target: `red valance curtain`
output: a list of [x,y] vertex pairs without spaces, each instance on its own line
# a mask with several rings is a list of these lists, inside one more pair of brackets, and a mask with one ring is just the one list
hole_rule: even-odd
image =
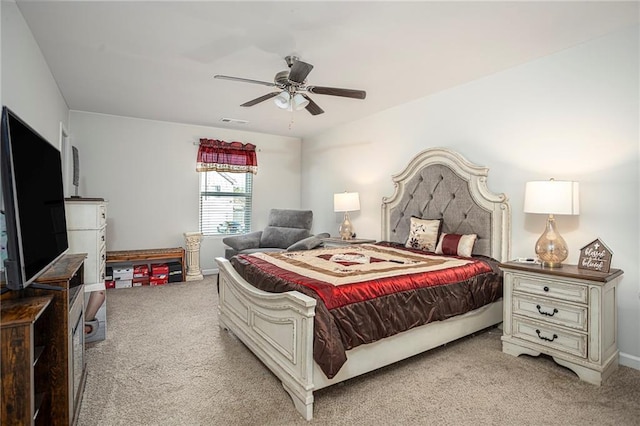
[[240,173],[249,173],[257,174],[257,163],[256,146],[249,143],[244,144],[240,142],[226,142],[217,140],[202,138],[199,145],[196,169],[199,172],[214,171]]

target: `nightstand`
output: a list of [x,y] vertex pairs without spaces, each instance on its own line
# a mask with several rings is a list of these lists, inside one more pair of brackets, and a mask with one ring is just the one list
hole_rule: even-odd
[[544,268],[539,265],[508,262],[501,265],[504,275],[504,306],[502,346],[503,352],[515,356],[522,354],[537,356],[542,353],[551,356],[557,363],[574,371],[580,379],[599,386],[618,367],[616,289],[624,271],[612,268],[609,274],[581,269],[574,265],[564,265],[560,268]]
[[370,239],[359,239],[355,238],[348,240],[344,240],[339,237],[331,237],[329,238],[323,238],[322,241],[325,247],[346,246],[360,244],[372,244],[376,242],[376,240]]

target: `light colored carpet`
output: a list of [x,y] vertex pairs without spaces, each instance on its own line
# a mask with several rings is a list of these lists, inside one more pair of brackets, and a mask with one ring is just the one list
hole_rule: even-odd
[[308,423],[300,417],[280,383],[234,336],[218,327],[215,275],[202,281],[107,291],[108,332],[106,341],[87,344],[88,375],[78,425],[339,425],[417,424],[452,425],[640,425],[640,371],[621,366],[604,386],[598,387],[581,381],[571,372],[545,357],[511,356],[501,353],[500,330],[495,328],[315,393],[314,419]]

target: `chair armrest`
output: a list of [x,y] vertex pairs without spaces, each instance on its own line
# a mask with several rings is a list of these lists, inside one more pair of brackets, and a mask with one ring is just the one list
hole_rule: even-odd
[[222,239],[223,243],[230,247],[239,252],[246,249],[258,248],[260,245],[260,239],[263,231],[256,231],[247,234],[237,235],[226,237]]
[[287,252],[288,251],[309,250],[318,247],[323,244],[322,238],[328,238],[331,234],[325,233],[320,234],[308,237],[293,244],[287,248]]

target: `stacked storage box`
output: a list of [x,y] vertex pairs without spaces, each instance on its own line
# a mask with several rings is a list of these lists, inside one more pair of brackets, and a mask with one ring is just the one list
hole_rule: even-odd
[[140,265],[135,265],[133,273],[133,286],[141,286],[150,284],[149,273],[149,266],[146,264],[142,264]]
[[115,288],[125,288],[132,287],[133,273],[133,265],[130,263],[126,264],[118,265],[113,267],[113,278],[115,282]]
[[109,266],[108,265],[105,269],[105,288],[108,289],[115,288],[115,282],[113,276],[113,268]]
[[151,264],[151,270],[150,285],[154,286],[157,285],[162,285],[167,283],[169,274],[169,267],[166,263],[159,264]]
[[168,281],[171,282],[179,282],[183,281],[182,266],[180,262],[176,261],[172,262],[168,262],[169,273]]

